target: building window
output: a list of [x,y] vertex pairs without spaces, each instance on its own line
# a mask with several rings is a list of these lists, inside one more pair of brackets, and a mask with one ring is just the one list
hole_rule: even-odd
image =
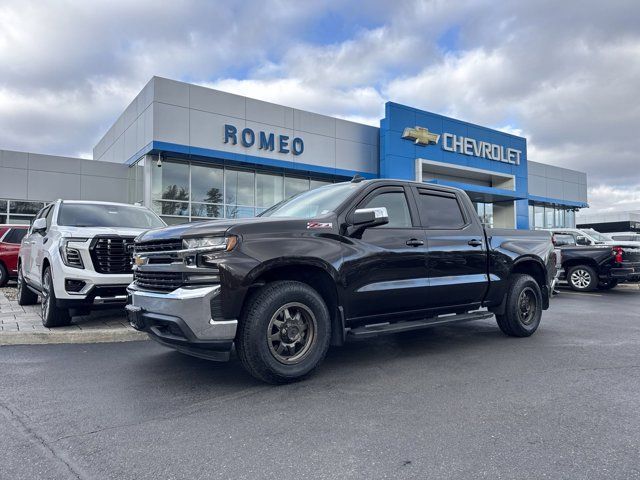
[[493,203],[488,203],[474,202],[475,207],[482,224],[488,227],[493,227],[494,223],[493,218]]
[[530,229],[575,228],[575,211],[570,209],[565,208],[529,203],[529,209]]
[[309,179],[292,177],[286,177],[285,180],[285,198],[288,198],[302,192],[307,191],[310,189]]
[[16,200],[0,199],[0,223],[23,224],[30,224],[40,210],[44,207],[46,203],[42,201],[30,201]]
[[165,158],[160,169],[154,163],[151,167],[151,201],[153,210],[160,215],[169,225],[212,218],[242,218],[255,216],[283,199],[308,190],[332,183],[331,181],[262,172],[251,170],[173,161]]

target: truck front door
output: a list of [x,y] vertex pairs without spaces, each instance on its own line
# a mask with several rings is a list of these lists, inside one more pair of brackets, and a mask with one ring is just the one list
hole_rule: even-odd
[[389,218],[389,224],[367,229],[363,233],[361,239],[353,239],[359,244],[356,252],[367,252],[364,256],[354,253],[354,261],[345,260],[344,276],[349,294],[347,312],[349,318],[388,314],[424,308],[424,303],[428,285],[425,236],[414,206],[410,201],[411,192],[405,186],[387,186],[377,188],[368,194],[354,209],[363,208],[386,207]]
[[482,300],[488,287],[486,244],[484,230],[477,216],[464,206],[464,200],[454,193],[430,188],[413,187],[422,225],[425,229],[428,248],[428,266],[430,279],[428,297],[429,308],[461,306],[477,307]]

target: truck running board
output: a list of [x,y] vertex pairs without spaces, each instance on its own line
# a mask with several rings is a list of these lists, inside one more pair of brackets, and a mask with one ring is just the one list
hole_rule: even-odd
[[486,319],[493,317],[493,313],[485,311],[478,312],[432,317],[419,320],[394,323],[386,323],[370,325],[347,330],[347,338],[360,339],[364,339],[386,334],[417,330],[433,326],[461,322]]

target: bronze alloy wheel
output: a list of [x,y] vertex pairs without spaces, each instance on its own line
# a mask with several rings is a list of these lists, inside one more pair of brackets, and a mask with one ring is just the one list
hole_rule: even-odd
[[521,292],[518,299],[518,315],[520,320],[523,325],[531,325],[536,317],[537,303],[536,295],[531,287],[526,287]]
[[267,340],[270,351],[274,358],[281,363],[289,365],[300,363],[308,354],[315,341],[317,328],[317,323],[314,314],[306,305],[296,302],[292,302],[284,305],[275,312],[270,321],[267,330]]

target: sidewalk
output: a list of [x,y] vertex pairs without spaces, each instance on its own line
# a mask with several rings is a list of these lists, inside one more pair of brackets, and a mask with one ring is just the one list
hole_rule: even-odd
[[122,309],[117,309],[98,311],[86,316],[74,317],[71,325],[50,329],[43,326],[39,313],[41,305],[27,306],[19,306],[15,298],[15,289],[12,285],[0,289],[0,345],[48,344],[73,343],[93,343],[147,340],[147,335],[136,331],[128,325],[126,318]]

